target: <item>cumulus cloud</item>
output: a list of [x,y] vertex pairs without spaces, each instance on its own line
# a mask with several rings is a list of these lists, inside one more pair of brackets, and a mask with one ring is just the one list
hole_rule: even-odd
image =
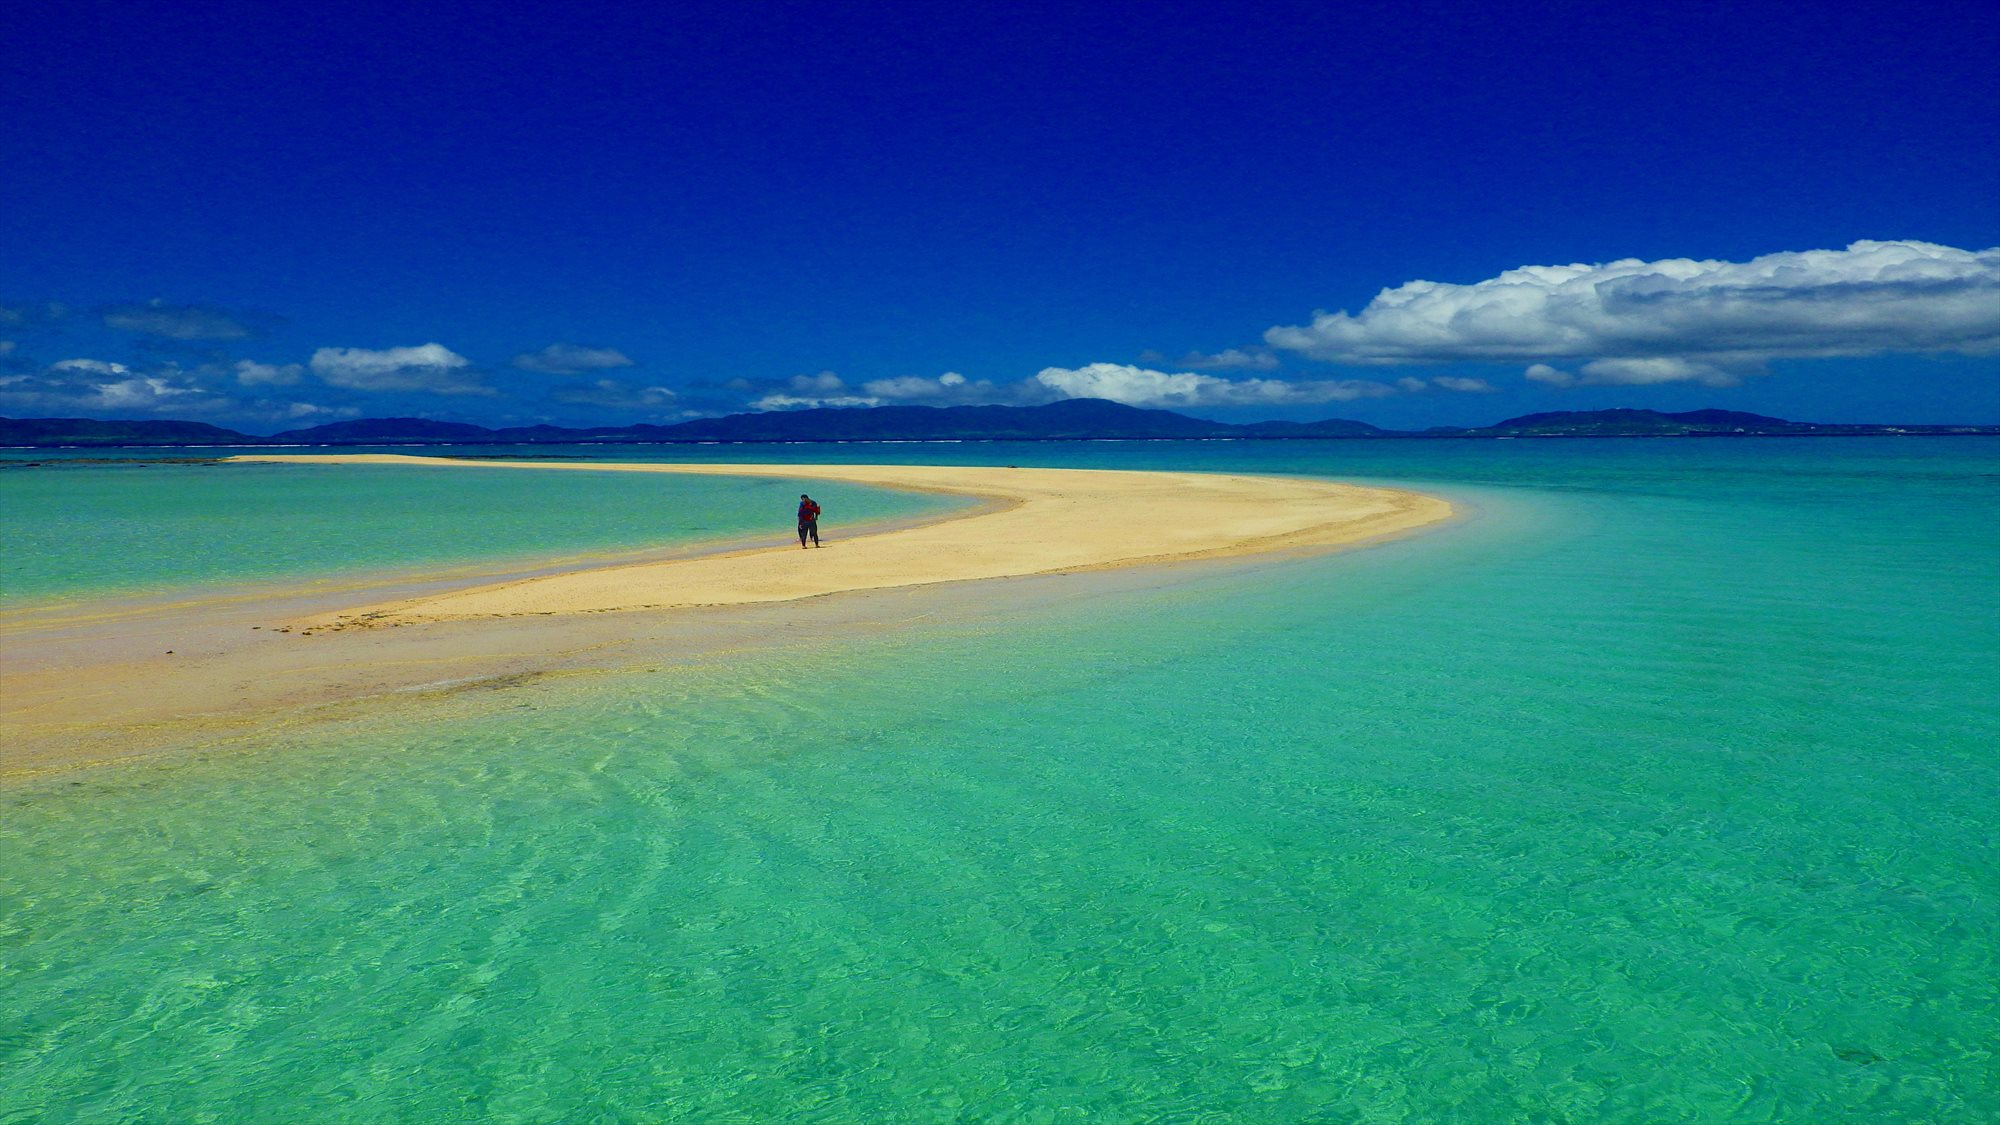
[[955,372],[947,372],[934,379],[917,376],[906,376],[869,380],[862,385],[867,394],[882,398],[909,399],[938,398],[953,394],[968,385],[965,376]]
[[452,395],[496,393],[481,383],[469,360],[435,342],[417,346],[374,350],[355,348],[319,348],[308,362],[313,373],[331,385],[359,391],[415,391]]
[[292,385],[298,383],[303,375],[303,367],[298,364],[277,365],[260,363],[248,360],[240,360],[234,366],[235,376],[238,382],[246,386],[271,385]]
[[[974,380],[950,370],[936,377],[902,376],[869,379],[855,386],[829,370],[815,374],[794,376],[775,388],[764,385],[762,393],[748,404],[755,410],[773,410],[830,407],[866,407],[899,404],[942,406],[982,404],[1011,401],[1045,401],[1051,396],[1047,388],[1028,382],[1000,385],[988,380]],[[726,385],[735,390],[756,391],[759,386],[740,379]]]
[[204,413],[218,409],[228,404],[198,384],[193,376],[171,365],[152,371],[136,371],[123,363],[81,358],[61,361],[38,373],[12,376],[0,383],[0,409],[42,414],[92,412],[125,415],[140,413]]
[[799,375],[791,377],[787,382],[789,389],[802,393],[822,393],[829,394],[842,392],[847,389],[847,383],[833,371],[822,371],[812,375]]
[[1645,357],[1596,360],[1584,364],[1576,374],[1544,364],[1531,364],[1523,374],[1527,380],[1557,387],[1600,385],[1644,385],[1674,382],[1693,382],[1716,387],[1734,386],[1741,382],[1742,374],[1713,364],[1672,357]]
[[1491,393],[1498,390],[1485,379],[1451,376],[1436,376],[1428,379],[1407,376],[1396,379],[1395,387],[1410,393],[1421,393],[1436,389],[1465,393]]
[[1595,360],[1585,364],[1580,370],[1579,382],[1586,385],[1642,385],[1688,381],[1716,387],[1733,386],[1741,381],[1740,375],[1711,363],[1675,357],[1629,357]]
[[537,351],[523,353],[513,357],[510,364],[519,369],[554,375],[574,375],[633,366],[635,362],[617,349],[588,347],[562,343],[555,343]]
[[776,410],[830,407],[856,407],[882,405],[882,399],[873,395],[855,393],[841,377],[829,370],[812,375],[798,375],[788,379],[783,389],[764,394],[749,404],[754,410]]
[[350,406],[331,407],[305,402],[291,402],[272,405],[272,412],[287,420],[347,418],[360,416],[361,412],[358,408]]
[[568,404],[594,406],[623,410],[656,411],[673,403],[677,397],[675,391],[662,386],[635,387],[609,378],[591,381],[584,384],[563,386],[551,392],[551,399]]
[[2000,248],[1972,251],[1915,241],[1860,241],[1844,249],[1777,253],[1739,262],[1681,259],[1522,267],[1467,286],[1417,280],[1382,292],[1357,314],[1318,312],[1309,325],[1273,327],[1264,334],[1269,346],[1322,360],[1360,364],[1530,360],[1532,380],[1558,384],[1563,373],[1545,361],[1560,359],[1586,361],[1578,381],[1610,383],[1689,381],[1726,385],[1776,359],[1872,355],[1894,351],[1990,354],[2000,350]]
[[1434,386],[1447,390],[1460,393],[1494,393],[1498,389],[1485,379],[1453,376],[1435,376],[1430,381]]
[[71,372],[89,375],[122,376],[128,374],[130,370],[126,365],[114,362],[83,358],[59,361],[49,366],[51,372]]
[[886,402],[899,402],[929,405],[968,405],[1018,401],[1025,397],[1046,398],[1048,393],[1036,384],[1031,395],[1026,394],[1027,383],[1003,387],[988,380],[974,380],[956,372],[946,372],[936,377],[906,376],[869,380],[863,383],[861,389],[867,396]]
[[1232,380],[1196,373],[1170,373],[1123,364],[1094,363],[1073,369],[1050,367],[1039,372],[1033,380],[1063,397],[1108,399],[1134,406],[1176,408],[1229,406],[1317,404],[1381,397],[1395,393],[1393,386],[1369,380],[1297,380],[1254,379]]
[[[1230,348],[1217,353],[1188,352],[1171,366],[1196,370],[1275,370],[1279,365],[1279,359],[1272,353],[1263,349]],[[1160,352],[1148,350],[1138,357],[1140,363],[1168,363],[1168,357]]]
[[362,410],[350,405],[330,406],[258,396],[238,397],[242,382],[237,368],[218,364],[204,364],[189,368],[173,362],[137,365],[87,358],[67,359],[30,372],[0,376],[0,413],[24,416],[61,416],[202,418],[230,425],[312,419],[321,421],[361,415]]
[[869,407],[881,405],[880,400],[864,396],[826,396],[816,397],[791,395],[780,392],[774,392],[760,396],[749,404],[752,409],[761,411],[841,407]]
[[199,305],[172,305],[156,300],[142,304],[112,305],[98,310],[103,323],[112,328],[180,341],[201,340],[229,340],[246,338],[253,332],[237,317],[218,309]]
[[144,376],[97,384],[95,388],[96,405],[113,410],[157,408],[171,400],[177,404],[186,397],[204,394],[200,389],[176,384],[168,379],[155,376]]
[[1167,371],[1134,365],[1099,362],[1072,368],[1050,367],[1023,381],[1002,383],[972,379],[953,371],[935,377],[901,376],[866,380],[854,386],[831,371],[795,376],[775,387],[734,380],[729,388],[758,394],[748,404],[759,411],[824,407],[866,407],[907,403],[928,405],[1035,404],[1073,398],[1105,399],[1135,406],[1171,409],[1310,406],[1440,390],[1483,394],[1496,389],[1484,379],[1444,376],[1429,380],[1407,376],[1392,383],[1355,379],[1228,378],[1199,372]]

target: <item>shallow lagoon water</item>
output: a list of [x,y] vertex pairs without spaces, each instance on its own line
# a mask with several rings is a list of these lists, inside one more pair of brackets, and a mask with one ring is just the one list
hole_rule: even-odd
[[[798,482],[613,473],[533,472],[404,466],[186,463],[154,458],[115,464],[56,460],[25,467],[0,466],[0,535],[9,547],[0,564],[0,608],[40,607],[108,596],[195,592],[247,582],[276,583],[426,573],[443,568],[493,569],[542,561],[789,533]],[[807,482],[845,526],[938,513],[962,502],[946,497],[860,488],[834,482]]]
[[801,636],[745,655],[440,700],[420,721],[386,716],[243,753],[46,778],[0,793],[0,1119],[613,1120],[1989,1120],[2000,1114],[1995,808],[2000,797],[2000,443],[1969,441],[1164,444],[914,449],[907,459],[1277,471],[1403,481],[1449,493],[1474,515],[1448,530],[1345,555],[1081,584],[1046,606],[975,610],[886,636]]

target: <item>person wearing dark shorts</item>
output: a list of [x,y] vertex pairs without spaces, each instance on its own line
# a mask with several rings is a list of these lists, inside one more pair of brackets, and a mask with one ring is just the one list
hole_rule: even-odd
[[807,495],[802,493],[797,513],[798,532],[801,548],[806,549],[808,537],[815,549],[820,546],[817,523],[821,510],[820,506]]

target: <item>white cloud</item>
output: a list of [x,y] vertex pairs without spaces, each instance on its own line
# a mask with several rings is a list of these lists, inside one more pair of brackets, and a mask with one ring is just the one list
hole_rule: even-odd
[[1395,380],[1395,387],[1410,393],[1422,393],[1437,389],[1463,393],[1491,393],[1498,389],[1484,379],[1453,376],[1435,376],[1427,379],[1405,376]]
[[843,392],[847,387],[845,381],[832,371],[822,371],[813,375],[799,375],[791,377],[787,384],[790,389],[803,394],[824,393],[829,394]]
[[284,421],[305,418],[325,419],[357,416],[363,412],[354,406],[333,407],[263,398],[240,399],[230,394],[240,382],[237,368],[208,363],[189,369],[170,362],[136,369],[120,363],[82,358],[61,361],[38,372],[0,377],[0,413],[12,411],[30,415],[82,415],[104,417],[201,417],[241,425],[243,420]]
[[948,372],[933,379],[919,376],[906,376],[869,380],[863,384],[863,389],[869,394],[880,397],[909,399],[942,397],[964,387],[968,382],[963,375],[953,372]]
[[[1047,387],[1028,381],[1000,386],[989,380],[974,380],[951,370],[935,377],[901,376],[867,380],[856,387],[829,370],[814,374],[790,377],[780,389],[767,391],[749,403],[750,408],[764,410],[828,407],[863,407],[910,403],[935,406],[984,404],[1007,401],[1045,401],[1051,396]],[[738,390],[755,390],[755,385],[736,379],[728,386]]]
[[1716,387],[1733,386],[1741,381],[1741,376],[1709,363],[1674,357],[1636,357],[1595,360],[1581,366],[1579,383],[1590,385],[1644,385],[1688,381]]
[[[1433,382],[1406,377],[1394,385],[1372,380],[1297,380],[1262,378],[1234,379],[1194,372],[1172,372],[1132,365],[1098,362],[1074,368],[1049,367],[1028,380],[999,384],[949,371],[937,377],[903,376],[867,380],[856,387],[830,371],[790,377],[781,388],[767,390],[747,404],[757,410],[878,406],[889,404],[961,405],[999,403],[1030,404],[1069,398],[1100,398],[1136,406],[1176,409],[1251,406],[1279,407],[1353,401],[1430,390]],[[1492,391],[1484,380],[1445,377],[1434,381],[1439,388],[1457,391]],[[753,385],[738,380],[732,389],[753,391]]]
[[1672,357],[1644,357],[1594,360],[1583,365],[1576,374],[1541,363],[1530,365],[1523,374],[1527,380],[1557,387],[1585,385],[1646,385],[1675,382],[1695,382],[1714,387],[1737,386],[1745,372],[1734,371],[1708,363]]
[[759,411],[831,407],[869,407],[882,405],[881,400],[873,397],[848,395],[816,396],[797,396],[780,393],[770,393],[753,400],[749,405]]
[[[1915,241],[1860,241],[1844,249],[1776,253],[1740,263],[1681,259],[1522,267],[1467,286],[1416,280],[1383,292],[1357,314],[1318,312],[1308,326],[1276,326],[1264,333],[1267,344],[1317,359],[1358,364],[1573,359],[1608,365],[1582,374],[1584,381],[1623,382],[1699,381],[1716,385],[1759,370],[1772,359],[1871,355],[1891,351],[1990,353],[2000,350],[2000,247],[1976,252]],[[1538,361],[1536,381],[1551,382],[1556,369]],[[1639,361],[1681,360],[1679,368]]]
[[1218,353],[1207,354],[1196,351],[1183,356],[1176,366],[1200,370],[1274,370],[1280,365],[1276,355],[1261,349],[1249,350],[1237,348],[1230,348]]
[[1121,364],[1093,363],[1074,369],[1048,367],[1037,374],[1034,381],[1064,397],[1106,399],[1136,406],[1175,408],[1226,406],[1311,404],[1381,397],[1395,393],[1395,388],[1370,380],[1309,380],[1293,381],[1266,379],[1231,380],[1195,373],[1171,373]]
[[832,407],[856,407],[882,405],[882,399],[873,395],[855,394],[845,381],[832,371],[822,371],[816,374],[792,376],[787,382],[785,391],[767,393],[749,403],[751,408],[757,410],[775,410]]
[[[946,372],[937,377],[905,376],[870,380],[863,383],[861,389],[867,396],[890,402],[913,402],[931,405],[957,405],[986,404],[1023,399],[1026,383],[1003,388],[988,380],[972,380],[957,372]],[[1046,391],[1037,384],[1034,389],[1035,397],[1046,397]]]
[[319,348],[309,360],[313,373],[334,386],[363,391],[418,391],[441,394],[493,394],[470,369],[470,361],[435,342],[417,346],[375,350],[354,348]]
[[272,365],[242,359],[234,365],[235,376],[238,382],[246,386],[267,385],[290,385],[298,383],[303,375],[303,367],[298,364]]
[[873,397],[901,400],[935,398],[947,393],[948,387],[936,380],[917,376],[906,376],[871,380],[864,383],[862,389]]
[[557,342],[535,352],[522,353],[513,357],[510,364],[519,369],[557,375],[572,375],[633,366],[635,362],[619,350],[608,348],[594,348]]
[[99,310],[103,323],[112,328],[178,340],[222,340],[241,339],[251,335],[250,329],[229,314],[217,309],[196,305],[171,305],[155,300],[147,303],[112,306]]
[[277,408],[281,415],[289,420],[324,417],[356,417],[362,412],[356,407],[329,407],[303,402],[286,403]]
[[54,372],[71,372],[88,375],[122,376],[130,373],[130,369],[125,365],[113,362],[82,358],[59,361],[51,365],[50,370]]
[[96,397],[98,404],[109,409],[154,408],[167,400],[205,393],[195,388],[177,385],[164,378],[148,376],[127,379],[96,385]]
[[1430,379],[1433,385],[1450,391],[1462,393],[1494,393],[1498,389],[1485,379],[1453,376],[1437,376]]
[[99,412],[125,415],[154,411],[182,413],[210,412],[228,404],[203,388],[187,373],[171,365],[150,372],[136,372],[124,364],[90,359],[63,360],[36,374],[10,377],[0,388],[0,407],[45,413]]
[[672,404],[677,397],[675,391],[662,386],[635,387],[607,377],[584,384],[559,387],[551,393],[551,398],[564,403],[595,406],[623,410],[654,411]]

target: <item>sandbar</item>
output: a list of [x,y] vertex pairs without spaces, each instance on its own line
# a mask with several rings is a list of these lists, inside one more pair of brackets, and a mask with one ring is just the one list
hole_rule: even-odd
[[[280,730],[422,704],[425,698],[555,676],[643,667],[848,630],[897,629],[962,605],[969,588],[1039,601],[1066,596],[1085,573],[1167,574],[1180,562],[1330,550],[1374,542],[1437,524],[1454,514],[1447,501],[1418,493],[1311,479],[1198,473],[957,466],[690,464],[458,460],[397,455],[256,455],[232,461],[447,466],[454,472],[553,471],[677,473],[795,479],[803,492],[822,480],[959,495],[977,502],[925,524],[844,531],[836,511],[823,524],[824,548],[803,551],[790,538],[645,561],[515,577],[405,581],[390,587],[223,595],[8,626],[0,654],[0,778],[178,751],[254,750]],[[788,511],[776,515],[774,532],[788,536]]]
[[334,464],[455,464],[487,472],[513,469],[667,473],[825,480],[975,497],[987,503],[969,512],[914,527],[840,539],[828,524],[826,549],[766,548],[530,578],[350,609],[308,623],[322,627],[428,622],[449,619],[711,606],[793,600],[854,591],[1096,569],[1300,548],[1344,546],[1408,531],[1450,516],[1449,503],[1406,490],[1358,486],[1314,479],[1177,472],[942,466],[597,463],[462,461],[391,455],[247,456],[231,460]]

